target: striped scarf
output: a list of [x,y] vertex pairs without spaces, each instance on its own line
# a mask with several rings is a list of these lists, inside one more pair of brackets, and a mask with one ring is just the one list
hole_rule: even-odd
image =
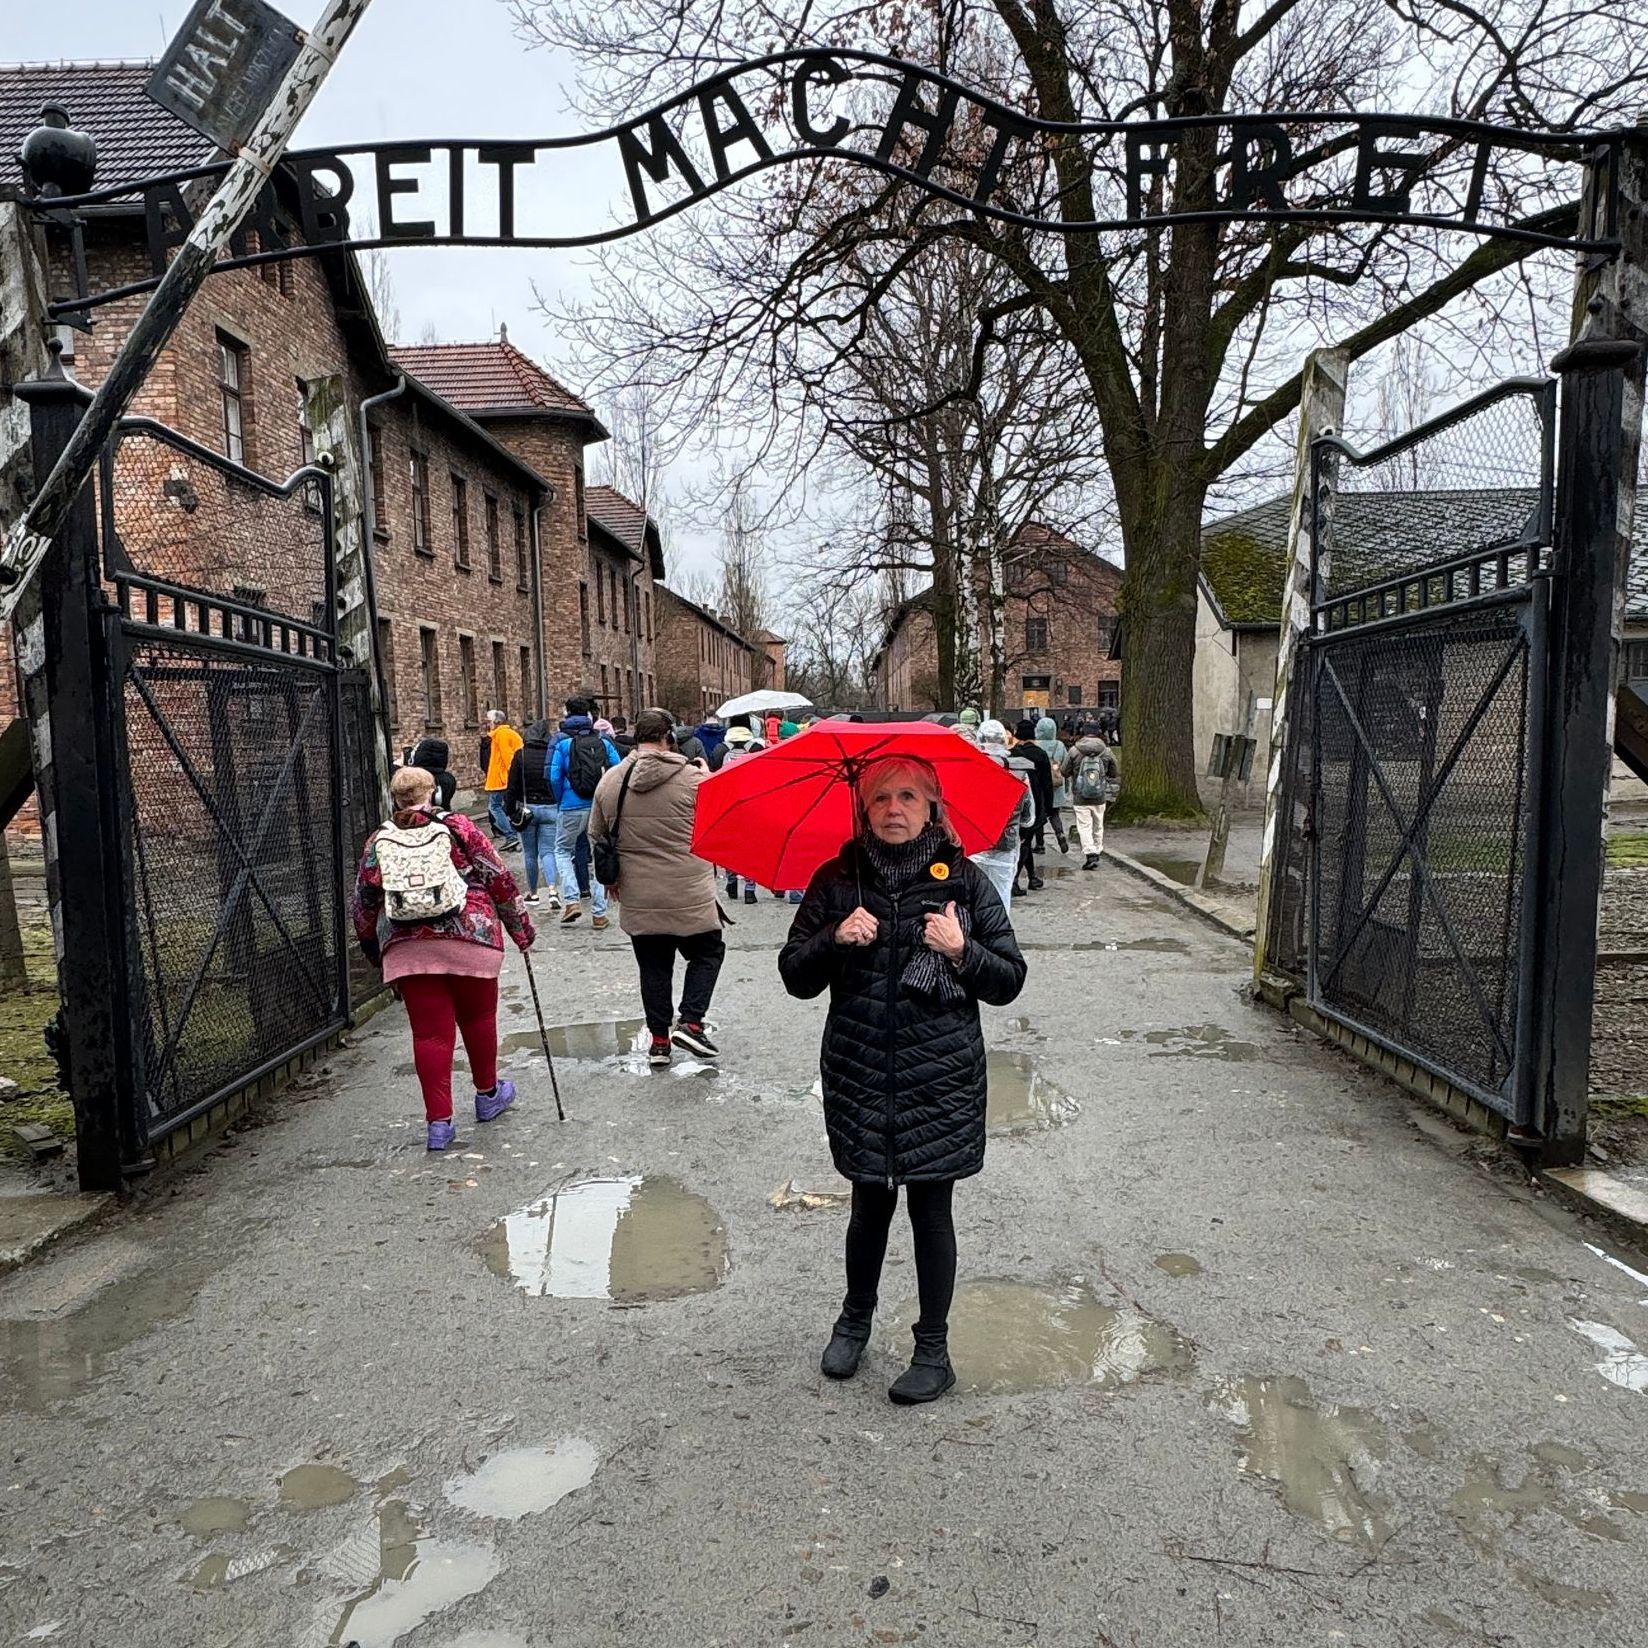
[[[887,843],[865,827],[858,838],[859,847],[888,893],[895,897],[926,875],[928,868],[949,845],[949,838],[940,826],[930,822],[916,838],[902,843]],[[901,983],[911,993],[949,1006],[968,1000],[968,994],[947,959],[924,943],[925,921],[914,923],[910,935],[900,934],[900,940],[910,943],[911,955],[901,974]],[[970,909],[958,898],[956,915],[965,940],[971,936]]]

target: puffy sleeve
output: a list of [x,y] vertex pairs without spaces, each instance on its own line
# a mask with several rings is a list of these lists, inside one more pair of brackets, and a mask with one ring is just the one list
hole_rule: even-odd
[[842,953],[834,938],[840,920],[827,895],[831,884],[830,865],[817,871],[793,919],[788,938],[780,952],[778,965],[781,979],[789,995],[802,999],[816,998],[836,980],[842,963]]
[[982,1003],[1004,1007],[1018,997],[1027,976],[1027,965],[1016,942],[1011,923],[997,893],[977,866],[967,865],[971,904],[971,930],[966,950],[956,969],[963,983]]

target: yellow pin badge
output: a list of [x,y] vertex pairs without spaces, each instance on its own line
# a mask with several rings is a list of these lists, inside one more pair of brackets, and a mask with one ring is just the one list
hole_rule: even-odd
[[930,876],[937,881],[946,881],[950,875],[950,869],[947,863],[941,862],[934,862],[929,869]]

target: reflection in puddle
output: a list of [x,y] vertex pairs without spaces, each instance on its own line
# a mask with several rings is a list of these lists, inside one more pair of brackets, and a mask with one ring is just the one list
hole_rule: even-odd
[[352,1477],[337,1467],[319,1464],[307,1464],[290,1470],[279,1479],[279,1498],[284,1505],[297,1510],[310,1510],[330,1507],[345,1503],[357,1493],[358,1485]]
[[477,1516],[510,1520],[540,1513],[592,1482],[600,1461],[595,1446],[582,1438],[567,1437],[553,1447],[530,1447],[511,1450],[491,1456],[474,1473],[449,1480],[444,1493],[450,1503]]
[[1294,1376],[1267,1378],[1220,1379],[1215,1385],[1210,1404],[1238,1427],[1239,1464],[1244,1470],[1280,1486],[1286,1509],[1319,1524],[1335,1539],[1373,1549],[1380,1548],[1392,1533],[1384,1509],[1372,1495],[1384,1453],[1384,1429],[1371,1414],[1356,1408],[1314,1404],[1304,1381]]
[[198,1499],[188,1506],[178,1518],[178,1524],[184,1531],[197,1538],[210,1538],[218,1534],[244,1531],[249,1522],[250,1508],[245,1500],[215,1496]]
[[1192,885],[1202,862],[1201,858],[1180,856],[1157,851],[1141,851],[1129,855],[1137,862],[1151,868],[1183,885]]
[[[949,1327],[949,1347],[960,1390],[975,1393],[1002,1394],[1094,1384],[1107,1389],[1127,1384],[1148,1373],[1187,1369],[1193,1357],[1189,1346],[1171,1329],[1132,1308],[1105,1306],[1082,1282],[1040,1285],[1020,1282],[990,1281],[961,1284],[956,1291]],[[908,1330],[919,1311],[915,1301],[906,1301],[890,1316],[888,1331],[895,1354],[908,1352]]]
[[[546,1027],[550,1054],[555,1059],[600,1062],[629,1074],[649,1074],[646,1055],[650,1039],[643,1018],[631,1018],[614,1021],[596,1021]],[[529,1061],[542,1058],[544,1040],[534,1028],[511,1033],[499,1039],[500,1053],[525,1055]],[[718,1066],[675,1049],[667,1073],[675,1077],[692,1076],[714,1079],[719,1073]]]
[[599,1298],[627,1304],[656,1301],[712,1290],[725,1278],[730,1262],[726,1231],[711,1205],[670,1178],[633,1175],[580,1179],[546,1194],[496,1223],[483,1241],[483,1256],[490,1271],[536,1297]]
[[837,1174],[815,1183],[803,1184],[792,1178],[768,1195],[768,1205],[776,1211],[812,1211],[844,1207],[851,1202],[852,1184]]
[[1030,1055],[992,1050],[988,1055],[987,1129],[992,1134],[1005,1135],[1067,1125],[1080,1115],[1080,1103],[1039,1074],[1035,1061]]
[[361,1648],[391,1648],[438,1614],[484,1589],[501,1570],[501,1561],[490,1548],[427,1538],[402,1501],[390,1501],[380,1507],[375,1522],[362,1528],[322,1563],[323,1572],[355,1589],[326,1641],[331,1645],[354,1644]]
[[237,1555],[215,1552],[207,1556],[188,1577],[187,1581],[193,1590],[203,1593],[219,1590],[241,1579],[281,1566],[294,1560],[296,1553],[291,1546],[280,1545]]
[[1202,1265],[1193,1255],[1182,1253],[1164,1253],[1155,1257],[1152,1264],[1169,1276],[1177,1279],[1198,1275],[1202,1272]]
[[1602,1360],[1595,1364],[1596,1371],[1612,1383],[1630,1391],[1648,1393],[1648,1358],[1631,1339],[1607,1324],[1569,1318],[1569,1326],[1588,1339],[1602,1354]]

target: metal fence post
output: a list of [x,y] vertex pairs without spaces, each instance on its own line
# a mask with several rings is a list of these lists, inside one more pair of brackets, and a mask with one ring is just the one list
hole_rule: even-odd
[[[103,622],[94,488],[83,485],[41,569],[42,650],[47,690],[54,798],[50,821],[60,873],[59,982],[71,1094],[75,1107],[79,1183],[85,1191],[119,1191],[126,1172],[140,1166],[147,1149],[146,1113],[134,1055],[134,1008],[129,987],[124,854],[119,827],[119,779],[115,745],[120,689],[112,674]],[[74,435],[84,412],[85,394],[55,360],[45,376],[15,386],[30,408],[35,473],[46,475]]]

